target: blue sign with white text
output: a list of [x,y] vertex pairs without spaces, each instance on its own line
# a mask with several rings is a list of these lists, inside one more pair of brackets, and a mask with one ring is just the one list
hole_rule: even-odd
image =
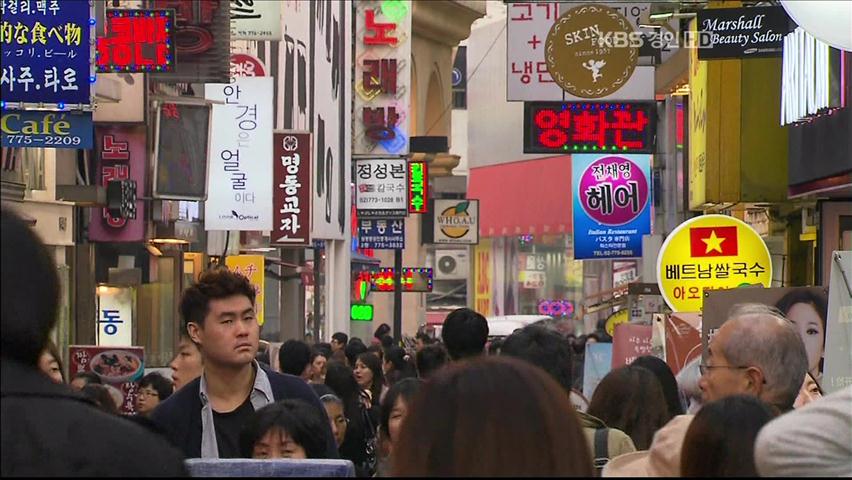
[[2,19],[0,26],[0,60],[2,64],[2,76],[0,80],[0,97],[7,103],[20,102],[54,104],[64,103],[70,107],[78,104],[91,105],[92,45],[91,38],[92,33],[90,5],[88,1],[47,0],[2,0],[0,4]]
[[365,249],[391,250],[396,249],[405,249],[405,242],[404,219],[359,219],[358,229],[359,247]]
[[651,154],[640,154],[601,153],[597,154],[572,154],[573,227],[575,259],[609,259],[642,257],[642,236],[651,233]]
[[91,112],[28,111],[9,110],[4,110],[0,119],[2,127],[2,147],[28,147],[88,149],[93,148],[93,120]]

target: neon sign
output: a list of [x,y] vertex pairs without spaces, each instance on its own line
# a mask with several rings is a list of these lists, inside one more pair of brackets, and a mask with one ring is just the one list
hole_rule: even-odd
[[574,304],[567,300],[541,300],[538,305],[538,311],[540,314],[555,317],[569,317],[573,316],[574,310]]
[[651,102],[612,103],[606,102],[525,102],[524,131],[524,153],[594,153],[607,152],[630,153],[654,153],[655,125],[655,105]]
[[350,307],[350,317],[352,321],[372,321],[374,317],[374,306],[367,304],[352,304]]
[[408,213],[418,214],[427,213],[428,209],[428,168],[426,163],[421,161],[417,161],[408,163],[409,171],[408,182],[409,198]]
[[106,36],[97,39],[97,64],[98,72],[138,73],[143,72],[170,72],[174,70],[175,62],[175,43],[173,39],[175,28],[175,11],[170,9],[166,10],[142,10],[108,9],[106,17]]
[[[433,268],[414,268],[404,267],[401,276],[402,292],[431,292],[433,288]],[[380,292],[394,292],[394,268],[382,268],[377,271],[369,272],[372,290]]]

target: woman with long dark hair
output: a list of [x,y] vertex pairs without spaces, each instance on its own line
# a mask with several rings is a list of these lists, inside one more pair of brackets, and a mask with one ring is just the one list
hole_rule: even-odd
[[358,476],[370,476],[375,472],[377,456],[376,445],[377,441],[376,437],[377,427],[379,423],[379,407],[368,407],[368,400],[362,390],[349,367],[339,362],[333,361],[328,363],[325,380],[325,385],[331,389],[343,402],[344,414],[349,421],[343,441],[339,447],[339,452],[342,458],[352,461],[355,466]]
[[354,376],[360,388],[368,394],[370,405],[379,405],[384,385],[384,378],[382,366],[382,361],[374,354],[368,352],[359,355],[355,363],[353,371]]

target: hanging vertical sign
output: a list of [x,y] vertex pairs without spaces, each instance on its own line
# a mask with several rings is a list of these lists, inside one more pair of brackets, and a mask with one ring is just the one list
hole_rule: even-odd
[[135,308],[135,289],[131,287],[123,287],[102,285],[97,287],[98,315],[96,322],[96,340],[98,346],[128,346],[133,345],[133,316]]
[[573,205],[574,259],[604,259],[642,257],[642,236],[651,232],[651,183],[650,178],[651,156],[638,154],[581,154],[572,156],[572,181],[574,194]]
[[278,1],[258,0],[230,0],[230,18],[231,40],[281,41],[281,12],[282,2]]
[[205,230],[268,231],[272,229],[272,211],[273,199],[271,178],[273,171],[273,77],[238,77],[233,84],[207,84],[205,98],[225,103],[213,106],[209,156],[208,198],[205,204]]
[[428,167],[426,162],[420,161],[414,161],[408,163],[408,194],[409,192],[408,209],[409,213],[420,214],[428,212]]
[[405,155],[409,150],[409,114],[411,66],[411,2],[407,0],[369,1],[360,0],[356,4],[355,76],[353,80],[355,89],[353,123],[354,127],[353,154],[382,154]]
[[274,159],[273,170],[273,227],[270,241],[270,245],[310,245],[311,200],[311,133],[275,132],[273,136]]
[[259,325],[263,326],[264,320],[265,257],[262,255],[238,255],[226,257],[226,266],[231,271],[244,276],[248,279],[256,291],[255,306],[256,317]]

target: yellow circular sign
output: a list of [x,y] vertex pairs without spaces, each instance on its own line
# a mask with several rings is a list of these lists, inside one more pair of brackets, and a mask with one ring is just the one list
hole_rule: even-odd
[[565,12],[554,24],[547,36],[545,47],[545,58],[548,70],[555,82],[571,95],[584,98],[601,98],[613,93],[626,84],[637,65],[639,48],[642,44],[642,34],[635,31],[631,23],[617,11],[607,6],[590,4],[577,7]]
[[759,285],[771,287],[772,265],[768,248],[758,233],[743,221],[726,215],[703,215],[683,222],[667,237],[661,248],[657,262],[658,285],[665,301],[675,312],[702,312],[704,290],[734,288]]
[[627,309],[623,309],[614,313],[607,318],[605,325],[605,330],[610,336],[614,336],[614,331],[616,326],[620,324],[625,324],[629,323],[629,317]]

